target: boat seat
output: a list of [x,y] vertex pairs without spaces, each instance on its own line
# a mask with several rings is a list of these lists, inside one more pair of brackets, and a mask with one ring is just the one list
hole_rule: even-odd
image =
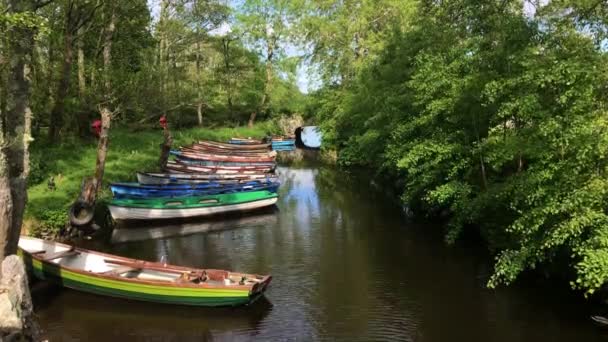
[[42,258],[45,261],[49,261],[61,258],[66,257],[74,256],[80,254],[80,253],[72,248],[68,250],[59,252],[53,253]]
[[135,271],[140,271],[141,269],[128,266],[123,266],[107,271],[103,272],[100,274],[109,275],[119,275],[130,272]]

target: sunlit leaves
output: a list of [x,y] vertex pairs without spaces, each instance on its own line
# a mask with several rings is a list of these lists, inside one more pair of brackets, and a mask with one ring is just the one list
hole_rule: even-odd
[[[493,287],[515,281],[522,272],[555,263],[566,274],[575,274],[572,286],[591,294],[608,281],[608,174],[608,110],[608,58],[605,48],[594,39],[601,36],[607,18],[604,3],[582,0],[570,2],[553,1],[531,18],[522,13],[520,1],[507,1],[502,5],[489,1],[454,0],[446,2],[423,2],[416,17],[407,27],[393,28],[392,35],[383,35],[384,49],[373,63],[357,70],[356,82],[328,91],[336,102],[327,102],[321,118],[331,142],[341,148],[341,158],[349,164],[372,165],[398,176],[403,187],[403,200],[429,213],[450,212],[446,240],[454,242],[466,227],[475,227],[497,254],[494,272],[488,284]],[[581,23],[593,24],[593,37]],[[341,62],[337,60],[328,67],[338,67]],[[570,4],[569,12],[559,12]],[[340,13],[340,8],[331,10],[332,14]],[[366,12],[356,19],[364,21]]]

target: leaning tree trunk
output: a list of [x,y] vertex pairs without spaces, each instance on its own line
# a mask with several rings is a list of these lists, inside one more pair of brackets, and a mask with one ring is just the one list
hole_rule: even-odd
[[104,87],[104,101],[100,106],[100,112],[102,120],[102,127],[97,152],[96,169],[94,181],[95,183],[95,194],[98,193],[102,183],[105,167],[105,163],[109,141],[108,137],[113,112],[109,109],[109,107],[111,100],[112,89],[110,75],[111,61],[112,39],[114,34],[116,23],[116,13],[114,4],[111,4],[112,8],[111,13],[111,17],[107,28],[105,31],[103,55]]
[[111,9],[111,16],[108,25],[104,31],[103,46],[103,79],[104,97],[103,101],[99,106],[99,111],[101,116],[102,126],[98,143],[95,173],[94,177],[83,180],[81,191],[79,199],[72,207],[70,213],[70,223],[74,226],[86,226],[92,223],[95,204],[98,193],[102,186],[102,184],[109,141],[109,132],[113,113],[109,108],[112,97],[112,92],[110,76],[111,58],[112,40],[115,29],[116,21],[116,14],[115,7],[113,2],[107,2]]
[[[31,119],[32,115],[29,102],[30,94],[30,66],[34,42],[34,27],[11,27],[8,31],[9,40],[8,45],[9,71],[6,109],[0,113],[0,175],[0,259],[7,255],[16,253],[27,197],[27,178],[29,174],[29,144],[31,140]],[[13,13],[34,12],[36,8],[36,1],[12,0],[9,3],[9,14]]]

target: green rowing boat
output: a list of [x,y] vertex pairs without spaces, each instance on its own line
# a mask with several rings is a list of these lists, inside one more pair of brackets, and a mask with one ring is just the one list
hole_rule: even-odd
[[135,199],[128,198],[122,199],[114,199],[109,206],[112,217],[117,220],[152,219],[159,219],[182,218],[200,216],[204,216],[227,212],[251,210],[276,204],[278,198],[278,194],[268,191],[263,191],[253,191],[201,196],[167,198]]
[[83,249],[60,243],[22,236],[19,242],[19,253],[35,277],[59,282],[66,287],[94,294],[161,303],[201,306],[236,306],[250,303],[262,295],[271,280],[271,276],[238,273],[221,270],[190,268],[132,259]]

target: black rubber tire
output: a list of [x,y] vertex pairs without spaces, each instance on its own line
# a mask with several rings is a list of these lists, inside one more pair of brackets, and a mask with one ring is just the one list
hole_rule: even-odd
[[82,201],[77,201],[70,207],[69,214],[69,218],[71,225],[77,227],[86,226],[90,224],[93,220],[94,216],[94,207]]

